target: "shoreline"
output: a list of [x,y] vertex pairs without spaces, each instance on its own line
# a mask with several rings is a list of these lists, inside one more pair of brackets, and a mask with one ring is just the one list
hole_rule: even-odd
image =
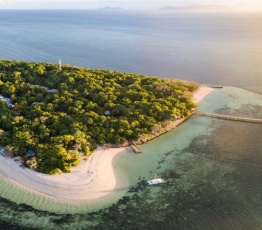
[[[194,112],[190,112],[190,113],[187,117],[166,123],[160,123],[159,126],[162,126],[157,130],[152,132],[150,136],[145,137],[141,137],[139,138],[135,141],[137,145],[140,145],[148,142],[170,131],[180,125],[194,115],[195,111]],[[196,104],[200,103],[206,96],[214,90],[215,89],[210,87],[204,86],[200,86],[193,94],[193,96],[192,101]]]
[[[114,173],[113,158],[118,154],[128,149],[130,147],[112,148],[98,147],[87,160],[82,159],[79,165],[72,168],[70,173],[64,173],[56,175],[49,175],[37,172],[28,168],[20,167],[20,162],[14,161],[14,159],[6,156],[0,156],[0,173],[13,181],[18,185],[32,190],[37,193],[65,200],[69,202],[80,202],[94,200],[101,198],[113,192],[117,185],[116,177]],[[3,146],[0,150],[3,151]]]
[[[40,194],[55,198],[58,198],[70,203],[91,202],[112,194],[116,190],[117,182],[113,163],[113,159],[120,153],[126,150],[130,149],[130,147],[109,148],[105,147],[98,147],[87,160],[82,159],[79,165],[71,168],[71,172],[53,175],[42,174],[27,168],[20,167],[20,162],[16,161],[12,158],[4,156],[0,156],[0,173],[13,181],[18,185],[26,188]],[[198,103],[207,95],[215,89],[209,87],[202,86],[194,93],[193,102]],[[178,120],[172,123],[173,128],[185,121],[187,118],[184,119]],[[0,152],[4,151],[4,147],[0,147]]]
[[200,86],[199,89],[198,89],[194,92],[193,99],[192,99],[194,103],[198,104],[199,103],[210,93],[216,89],[206,86]]

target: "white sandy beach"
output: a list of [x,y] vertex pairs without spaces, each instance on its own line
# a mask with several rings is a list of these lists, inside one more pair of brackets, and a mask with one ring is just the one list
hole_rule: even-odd
[[[116,185],[116,178],[114,174],[114,169],[112,163],[113,158],[119,153],[125,150],[127,148],[112,148],[108,149],[100,146],[87,160],[82,160],[80,164],[76,167],[72,167],[71,173],[64,173],[57,175],[48,175],[36,172],[27,168],[20,167],[21,162],[15,161],[12,158],[4,156],[0,156],[0,173],[13,180],[21,186],[24,186],[37,192],[69,201],[84,201],[93,200],[104,196],[113,191]],[[4,151],[4,148],[1,148],[0,151]]]
[[198,104],[201,100],[214,90],[214,88],[209,87],[205,86],[201,86],[194,94],[193,99],[194,103]]
[[[112,162],[114,157],[119,153],[130,147],[110,148],[99,147],[87,160],[82,160],[78,166],[71,169],[71,173],[65,173],[58,175],[47,175],[25,168],[19,166],[21,163],[11,158],[3,156],[0,156],[0,173],[16,182],[20,186],[24,186],[35,191],[52,197],[56,197],[73,203],[78,202],[96,200],[113,192],[116,186],[116,179]],[[202,86],[194,93],[194,102],[198,103],[214,89]],[[4,151],[4,147],[0,147],[0,152]]]

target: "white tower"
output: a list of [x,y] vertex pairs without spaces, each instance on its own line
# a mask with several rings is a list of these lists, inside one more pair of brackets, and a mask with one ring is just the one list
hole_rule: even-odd
[[63,70],[62,69],[62,63],[60,58],[59,60],[59,71]]

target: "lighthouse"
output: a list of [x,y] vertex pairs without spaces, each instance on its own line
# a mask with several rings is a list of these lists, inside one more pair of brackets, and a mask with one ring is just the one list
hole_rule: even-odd
[[62,71],[62,63],[60,58],[59,61],[59,71]]

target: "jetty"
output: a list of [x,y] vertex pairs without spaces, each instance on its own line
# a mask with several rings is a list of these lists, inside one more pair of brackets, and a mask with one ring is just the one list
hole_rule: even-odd
[[220,89],[224,87],[223,86],[217,85],[211,85],[208,87]]
[[137,146],[133,140],[132,139],[132,143],[131,147],[136,154],[142,153]]
[[237,121],[253,123],[258,123],[262,124],[262,117],[261,119],[253,118],[244,117],[234,116],[218,114],[214,113],[210,113],[201,111],[197,111],[196,114],[198,115],[210,117],[215,118],[226,120],[230,120]]

